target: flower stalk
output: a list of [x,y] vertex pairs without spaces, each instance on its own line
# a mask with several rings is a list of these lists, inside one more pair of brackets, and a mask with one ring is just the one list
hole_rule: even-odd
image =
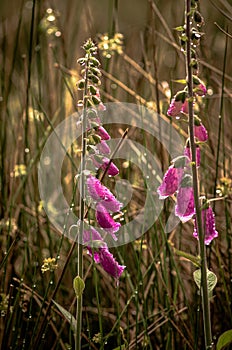
[[[79,228],[78,236],[77,260],[78,260],[77,269],[77,275],[82,281],[83,277],[83,245],[82,245],[84,229],[85,205],[85,178],[84,173],[86,166],[85,158],[86,156],[86,149],[87,145],[86,140],[87,118],[87,111],[86,113],[88,100],[86,97],[88,93],[88,69],[89,53],[86,53],[85,79],[84,83],[83,102],[82,125],[81,150],[82,150],[81,154],[80,175],[80,190],[79,213],[79,218],[80,218],[78,230]],[[81,338],[82,316],[82,301],[83,303],[82,293],[77,297],[76,320],[76,325],[75,346],[75,350],[81,350]]]
[[196,161],[196,145],[194,135],[194,121],[193,102],[194,98],[193,83],[193,77],[191,61],[191,0],[186,0],[185,18],[186,28],[186,71],[187,75],[188,97],[188,104],[189,126],[190,146],[192,158],[192,177],[193,185],[194,201],[196,217],[196,222],[199,241],[199,252],[201,264],[201,295],[202,299],[203,321],[204,325],[205,347],[207,349],[211,349],[212,347],[211,321],[210,316],[210,309],[208,289],[207,274],[207,264],[206,251],[204,239],[204,233],[203,229],[202,220],[201,210],[199,198],[199,192],[198,171]]

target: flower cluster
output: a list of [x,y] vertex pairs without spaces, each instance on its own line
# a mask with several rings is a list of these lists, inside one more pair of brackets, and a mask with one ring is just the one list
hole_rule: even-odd
[[[77,84],[79,90],[84,90],[84,100],[77,103],[89,107],[85,110],[87,119],[87,128],[86,132],[87,148],[87,162],[95,167],[94,172],[88,171],[86,174],[86,184],[88,195],[92,203],[95,203],[95,219],[100,227],[100,231],[105,234],[110,234],[113,239],[117,240],[116,233],[122,225],[114,220],[112,214],[121,210],[122,205],[111,192],[95,175],[95,171],[103,170],[108,176],[116,176],[119,172],[119,170],[109,157],[111,150],[107,143],[110,138],[110,136],[106,130],[101,124],[100,113],[107,110],[101,100],[99,89],[101,83],[100,79],[101,73],[99,68],[100,64],[96,57],[97,48],[90,39],[82,46],[86,52],[85,57],[78,60],[78,63],[84,68],[82,71],[83,78]],[[93,257],[96,263],[100,263],[105,271],[114,277],[119,278],[124,270],[125,266],[119,265],[110,252],[100,233],[92,226],[88,226],[83,235],[83,242],[86,246],[89,252]]]
[[[176,195],[175,215],[179,217],[183,223],[194,217],[194,231],[193,236],[198,238],[197,225],[195,217],[196,213],[194,199],[194,194],[191,171],[192,159],[191,149],[189,140],[188,139],[184,150],[184,154],[174,159],[172,163],[164,175],[161,185],[157,189],[160,199],[164,199],[170,196]],[[197,1],[193,0],[191,3],[192,22],[191,35],[191,66],[195,71],[192,77],[193,89],[193,96],[191,102],[194,106],[198,96],[203,97],[207,94],[207,89],[204,83],[198,76],[198,66],[197,57],[195,49],[198,44],[202,34],[199,30],[204,23],[203,18],[197,9]],[[188,117],[189,109],[189,100],[188,83],[183,90],[178,91],[172,99],[166,115],[179,119]],[[215,228],[215,220],[212,208],[208,204],[207,208],[202,209],[202,220],[204,232],[204,241],[207,246],[218,234]],[[199,116],[194,115],[194,127],[195,151],[196,167],[200,168],[200,144],[208,141],[208,133]],[[186,35],[186,28],[183,26],[176,28],[180,33],[180,40],[183,52],[185,47],[185,44],[188,39]]]
[[164,176],[163,180],[161,184],[157,190],[160,199],[164,199],[175,194],[176,192],[176,198],[175,215],[179,217],[182,222],[185,222],[192,218],[195,213],[193,192],[192,181],[192,177],[189,173],[190,171],[190,167],[189,165],[191,161],[189,157],[185,155],[177,157],[173,160],[171,165],[168,169]]

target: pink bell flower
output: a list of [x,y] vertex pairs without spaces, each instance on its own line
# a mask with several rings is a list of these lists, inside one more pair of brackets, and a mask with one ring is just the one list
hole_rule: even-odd
[[109,154],[111,151],[109,147],[105,141],[103,139],[101,142],[96,145],[96,147],[101,154]]
[[168,116],[175,117],[179,115],[183,109],[183,108],[186,109],[186,103],[185,105],[186,97],[186,92],[184,91],[179,91],[173,98],[169,107],[167,113]]
[[[204,235],[204,241],[206,245],[209,245],[212,240],[217,237],[218,237],[218,232],[216,231],[215,224],[215,216],[213,211],[211,207],[206,208],[208,209],[203,209],[201,213],[203,227]],[[197,229],[196,218],[194,221],[194,229],[193,236],[198,239],[198,234]]]
[[[91,228],[90,230],[86,230],[85,229],[83,238],[84,242],[87,246],[88,252],[91,256],[94,255],[94,259],[95,263],[99,263],[108,274],[115,278],[119,278],[126,267],[127,266],[121,265],[119,264],[109,250],[106,243],[103,240],[100,234],[97,230],[92,227]],[[93,251],[93,247],[95,247],[94,250],[94,254]],[[97,247],[94,246],[97,245]]]
[[97,130],[97,134],[103,139],[101,140],[109,140],[111,138],[107,131],[106,130],[103,126],[99,126]]
[[[200,165],[201,156],[200,149],[200,148],[197,144],[196,146],[196,166],[199,167]],[[190,148],[189,141],[188,141],[185,147],[184,151],[184,155],[185,155],[190,159],[188,160],[192,161],[191,152]]]
[[161,184],[158,188],[157,191],[159,195],[159,199],[164,199],[174,194],[177,190],[181,180],[183,173],[183,169],[181,168],[174,167],[174,164],[172,164],[168,169],[165,174],[163,178],[163,180]]
[[108,210],[114,212],[119,212],[122,207],[122,203],[119,202],[107,187],[104,186],[98,179],[91,175],[87,178],[87,188],[90,195],[95,201],[100,202]]
[[[100,168],[102,168],[104,170],[107,168],[110,161],[108,158],[104,157],[101,159],[101,163],[99,163],[94,157],[92,158],[94,166],[99,169]],[[119,172],[119,170],[116,165],[112,162],[111,162],[109,167],[107,171],[108,175],[112,176],[116,176]]]
[[114,221],[114,220],[109,213],[103,204],[99,203],[96,206],[96,213],[95,213],[98,224],[108,233],[110,233],[114,240],[117,240],[117,238],[115,234],[114,233],[118,231],[121,225],[120,223]]
[[178,216],[183,223],[186,222],[192,218],[192,217],[195,213],[194,198],[193,189],[191,181],[192,179],[191,175],[186,174],[182,180],[179,188],[177,194],[177,201],[175,207],[175,215]]
[[194,91],[196,95],[204,97],[207,93],[207,89],[205,85],[201,79],[200,79],[195,75],[193,75],[193,79]]

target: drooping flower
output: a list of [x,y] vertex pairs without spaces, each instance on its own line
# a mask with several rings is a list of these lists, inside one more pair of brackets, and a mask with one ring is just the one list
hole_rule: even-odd
[[111,151],[109,147],[105,141],[103,139],[101,142],[96,145],[96,146],[98,150],[101,154],[109,154]]
[[164,199],[174,194],[177,190],[183,174],[183,170],[184,169],[175,167],[173,163],[168,169],[165,174],[163,178],[163,180],[160,186],[158,187],[157,191],[159,195],[159,199]]
[[[186,155],[189,159],[191,162],[192,160],[190,146],[189,141],[188,141],[184,149],[184,155]],[[200,149],[200,148],[197,144],[196,146],[196,166],[199,167],[200,165],[201,156]]]
[[96,95],[96,97],[100,99],[100,103],[98,105],[98,109],[101,111],[105,111],[106,109],[106,107],[101,100],[100,92],[98,88],[97,90]]
[[194,128],[194,134],[197,139],[202,142],[204,142],[208,140],[208,133],[205,127],[201,122],[200,125],[196,125],[195,123]]
[[189,104],[188,99],[185,99],[185,100],[182,107],[181,112],[186,113],[184,114],[188,114],[189,110]]
[[116,176],[119,172],[119,170],[116,165],[112,162],[109,164],[110,160],[108,158],[104,157],[100,159],[101,163],[95,158],[94,157],[92,158],[94,166],[99,169],[100,168],[102,168],[104,170],[109,166],[109,167],[107,171],[108,175],[112,176]]
[[167,112],[167,115],[170,116],[175,117],[179,115],[183,108],[186,108],[186,104],[184,107],[184,105],[186,98],[186,91],[183,91],[185,90],[177,92],[177,93],[173,98]]
[[207,141],[208,137],[208,133],[205,127],[202,123],[200,118],[196,116],[194,116],[194,135],[199,141],[203,142]]
[[96,201],[101,203],[106,209],[111,211],[114,212],[120,211],[122,207],[122,203],[119,202],[107,187],[104,186],[98,179],[91,175],[87,178],[87,185],[88,191],[91,197]]
[[193,79],[194,91],[198,96],[205,96],[207,92],[207,89],[205,85],[202,81],[203,80],[199,79],[196,75],[193,75]]
[[[209,245],[212,240],[217,237],[218,237],[218,232],[216,231],[215,224],[215,216],[213,211],[211,207],[209,207],[205,209],[202,209],[201,215],[204,234],[204,241],[206,245]],[[193,236],[198,239],[198,235],[197,228],[196,219],[195,217],[194,224],[194,229]]]
[[101,140],[109,140],[111,137],[110,136],[103,126],[99,126],[97,130],[98,135],[103,139]]
[[94,246],[94,242],[98,241],[103,243],[104,246],[107,243],[104,243],[102,236],[100,234],[94,227],[90,226],[91,227],[87,230],[84,230],[83,237],[83,243],[90,247]]
[[122,265],[120,265],[106,247],[103,247],[98,249],[98,260],[99,262],[102,266],[104,270],[112,276],[116,278],[119,278],[124,270],[126,266]]
[[[100,234],[97,230],[92,227],[91,226],[90,230],[85,230],[83,240],[85,245],[86,243],[88,251],[88,252],[91,256],[94,254],[94,260],[96,263],[100,263],[105,271],[115,278],[119,278],[124,270],[126,266],[122,265],[120,265],[109,251],[107,245],[103,240]],[[93,252],[93,247],[94,249],[94,253]]]
[[117,240],[117,238],[115,234],[114,233],[118,231],[121,225],[120,223],[114,221],[114,220],[109,213],[103,204],[99,203],[96,206],[96,211],[95,213],[98,223],[106,232],[110,233],[114,240]]
[[177,201],[175,207],[175,215],[178,216],[183,223],[186,222],[191,219],[194,214],[195,214],[194,197],[192,183],[192,179],[191,175],[187,174],[183,177],[180,186],[178,189],[177,196]]

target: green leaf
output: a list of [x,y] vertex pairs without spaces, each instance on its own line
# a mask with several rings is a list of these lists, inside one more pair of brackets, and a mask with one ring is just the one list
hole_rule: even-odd
[[[207,279],[208,289],[209,297],[213,296],[212,295],[212,292],[217,283],[217,278],[215,274],[211,271],[207,269]],[[196,283],[199,289],[201,288],[201,269],[197,269],[199,270],[194,271],[193,275],[195,283]]]
[[192,262],[195,266],[200,267],[200,258],[191,254],[185,252],[177,249],[175,248],[173,248],[175,254],[177,254],[179,256],[183,257],[188,260]]
[[186,84],[186,79],[179,79],[175,80],[171,80],[174,82],[182,84]]
[[84,281],[80,276],[76,276],[73,281],[73,287],[77,298],[79,298],[82,294],[85,287],[85,285]]
[[232,328],[231,330],[225,331],[219,338],[216,346],[216,350],[220,350],[224,347],[232,343]]
[[76,333],[76,320],[74,316],[67,310],[64,308],[59,304],[53,300],[53,302],[56,306],[58,309],[69,323],[73,332]]
[[119,347],[112,349],[115,350],[125,350],[126,349],[124,344],[120,346],[117,346]]
[[175,27],[174,30],[181,32],[185,31],[184,30],[184,27],[182,26],[177,26],[179,27]]

